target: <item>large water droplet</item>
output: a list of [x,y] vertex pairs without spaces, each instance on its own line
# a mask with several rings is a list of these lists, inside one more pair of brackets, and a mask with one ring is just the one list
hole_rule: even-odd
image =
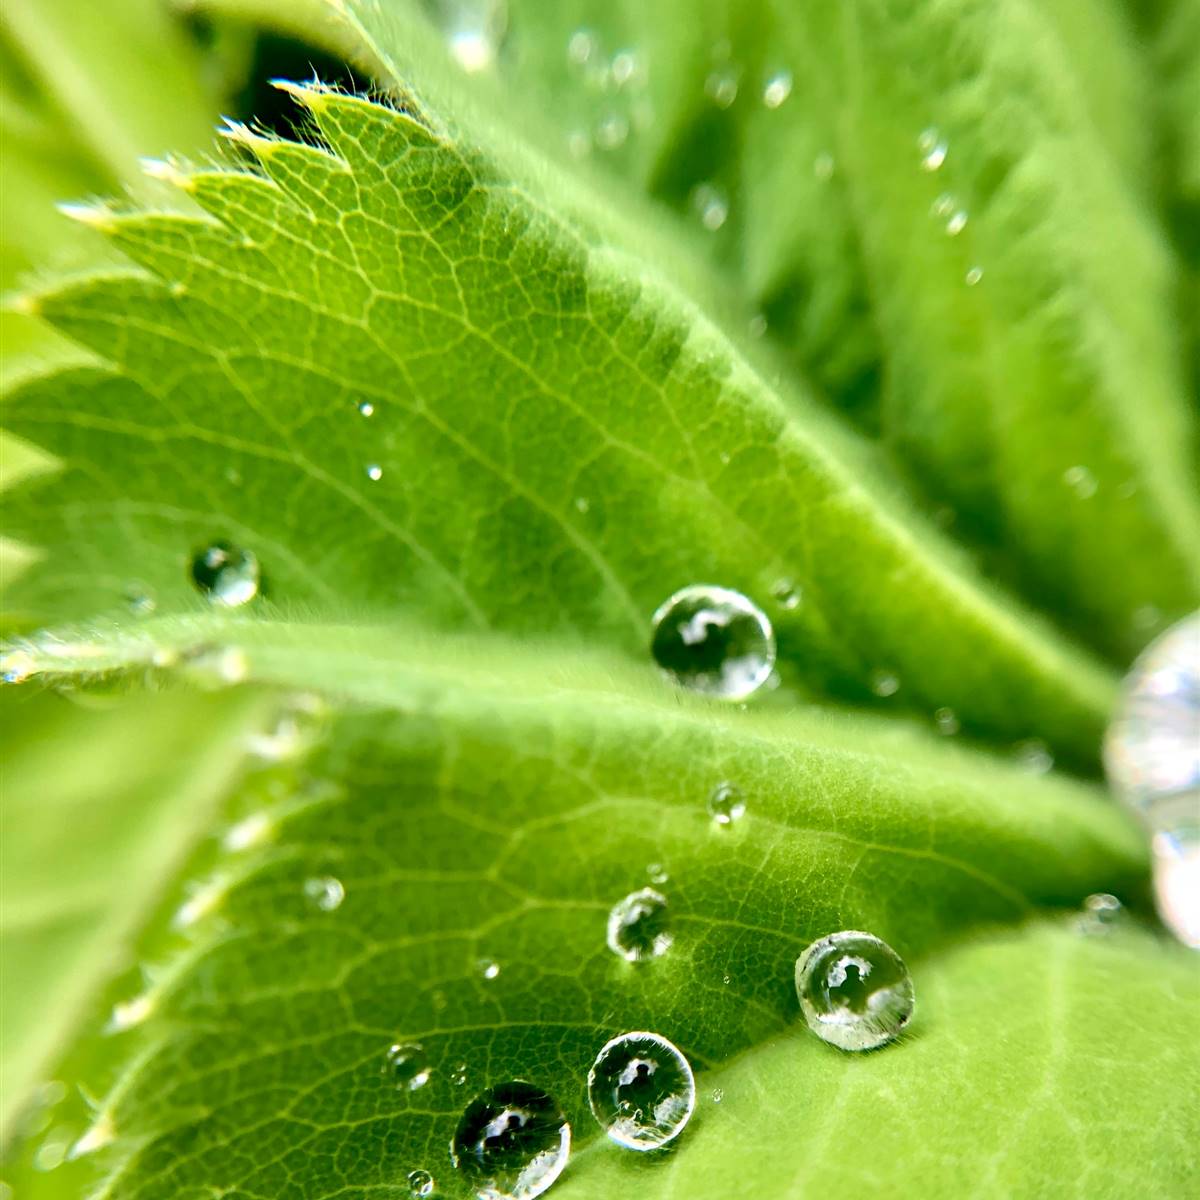
[[651,888],[645,888],[628,895],[618,902],[610,912],[607,927],[607,944],[614,953],[631,962],[645,961],[659,957],[669,949],[673,938],[667,927],[668,919],[667,900],[662,894]]
[[257,557],[250,551],[220,540],[211,544],[196,554],[191,564],[191,576],[201,592],[212,604],[223,607],[238,607],[247,603],[257,595],[260,584],[260,569]]
[[435,1187],[435,1182],[431,1173],[423,1169],[417,1169],[410,1172],[407,1178],[410,1194],[419,1200],[432,1195]]
[[695,1088],[692,1070],[684,1055],[669,1041],[657,1034],[646,1032],[630,1032],[611,1039],[600,1051],[588,1075],[588,1098],[593,1114],[609,1138],[621,1145],[639,1151],[657,1149],[678,1136],[692,1115],[695,1102]]
[[387,1052],[383,1071],[394,1083],[398,1089],[410,1091],[420,1090],[428,1082],[431,1074],[431,1067],[424,1048],[418,1043],[392,1044]]
[[1104,756],[1108,779],[1127,804],[1158,830],[1196,823],[1196,800],[1192,796],[1190,806],[1186,794],[1200,788],[1200,613],[1195,613],[1167,630],[1143,650],[1123,684],[1121,698],[1105,738]]
[[746,808],[744,796],[737,786],[729,782],[722,782],[715,787],[708,800],[708,811],[717,825],[728,826],[743,816]]
[[451,1159],[481,1200],[530,1200],[546,1191],[565,1167],[570,1149],[571,1129],[560,1107],[551,1096],[530,1083],[514,1081],[490,1089],[468,1104],[451,1141]]
[[1153,883],[1156,906],[1163,923],[1184,945],[1200,950],[1200,791],[1191,793],[1192,814],[1178,828],[1157,832],[1152,841]]
[[732,700],[744,699],[761,686],[770,674],[775,662],[775,638],[769,619],[750,599],[735,591],[711,585],[695,585],[676,592],[658,609],[653,618],[652,653],[657,662],[677,683],[697,691]]
[[795,983],[802,1011],[809,1028],[826,1042],[848,1051],[861,1051],[878,1047],[896,1038],[912,1017],[915,1006],[914,988],[906,965],[886,943],[868,932],[842,931],[826,936],[811,944],[796,962]]

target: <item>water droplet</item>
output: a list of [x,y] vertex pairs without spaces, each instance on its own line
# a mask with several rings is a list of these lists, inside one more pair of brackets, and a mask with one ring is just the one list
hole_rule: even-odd
[[68,1132],[62,1128],[56,1128],[47,1138],[37,1150],[33,1159],[33,1165],[36,1170],[43,1171],[51,1171],[56,1169],[65,1161],[70,1143]]
[[772,595],[785,610],[794,610],[799,607],[801,600],[801,589],[789,579],[779,579],[772,588]]
[[465,1061],[461,1061],[452,1068],[450,1075],[450,1081],[455,1086],[464,1086],[467,1082],[469,1071],[468,1065]]
[[426,0],[426,6],[446,37],[451,53],[465,71],[472,74],[493,66],[507,24],[507,0]]
[[1124,907],[1118,898],[1108,893],[1097,893],[1088,896],[1084,901],[1077,923],[1079,931],[1088,935],[1100,935],[1108,933],[1124,916]]
[[821,152],[814,157],[813,169],[815,177],[820,181],[827,182],[832,178],[835,170],[835,160],[829,152]]
[[1157,628],[1162,622],[1162,612],[1156,605],[1148,604],[1141,606],[1134,611],[1131,622],[1135,630],[1142,632],[1148,632]]
[[641,74],[640,63],[635,53],[630,50],[617,51],[612,58],[610,67],[611,75],[614,84],[618,89],[622,88],[639,79]]
[[614,953],[630,962],[647,961],[663,955],[672,944],[673,938],[667,927],[668,918],[666,898],[652,888],[644,888],[623,898],[611,910],[607,925],[607,944]]
[[477,969],[482,978],[489,981],[497,978],[500,973],[500,964],[494,960],[485,958],[480,960],[477,964]]
[[564,1114],[554,1098],[530,1083],[518,1081],[499,1085],[485,1092],[468,1104],[451,1141],[451,1159],[481,1200],[530,1200],[548,1190],[564,1168],[570,1151],[571,1130]]
[[369,480],[374,481],[381,480],[383,472],[382,467],[378,464],[369,464],[366,468],[366,474]]
[[370,417],[374,415],[375,409],[374,404],[365,401],[359,404],[358,409],[359,413],[365,417]]
[[260,569],[258,559],[252,552],[219,540],[194,555],[191,566],[192,579],[203,595],[214,605],[232,608],[246,604],[258,594],[260,583]]
[[603,117],[597,126],[595,136],[595,144],[603,150],[614,150],[620,147],[627,139],[629,132],[629,123],[625,116],[616,112],[610,112]]
[[421,1200],[432,1195],[435,1187],[435,1180],[428,1170],[417,1169],[410,1172],[407,1177],[410,1195]]
[[792,91],[793,79],[791,72],[785,69],[776,72],[767,79],[763,91],[763,103],[769,109],[777,109],[786,101]]
[[953,709],[946,707],[942,707],[935,711],[934,718],[938,732],[944,736],[954,736],[960,731],[960,723]]
[[725,974],[722,981],[724,985],[729,985],[731,982],[731,977],[729,974]]
[[931,127],[922,131],[918,138],[918,147],[922,169],[931,172],[939,170],[945,161],[948,151],[948,145],[940,136],[937,130]]
[[718,825],[729,826],[744,815],[746,805],[743,794],[737,786],[729,782],[722,782],[715,787],[708,800],[708,812]]
[[1167,629],[1142,652],[1123,682],[1121,696],[1105,738],[1104,759],[1109,781],[1128,806],[1157,829],[1170,829],[1187,809],[1178,802],[1200,786],[1200,613],[1195,613]]
[[964,277],[965,284],[969,287],[973,287],[979,284],[983,276],[983,271],[981,267],[977,266],[972,266],[966,273]]
[[400,1090],[417,1091],[428,1083],[431,1073],[431,1067],[424,1049],[419,1043],[398,1043],[390,1046],[386,1054],[383,1072]]
[[1044,742],[1039,739],[1033,738],[1020,741],[1013,747],[1018,766],[1031,773],[1039,775],[1048,773],[1052,769],[1054,762],[1053,756]]
[[1189,794],[1191,813],[1177,828],[1156,833],[1152,841],[1153,885],[1156,907],[1164,924],[1183,944],[1200,950],[1200,789]]
[[120,1002],[114,1005],[108,1022],[103,1032],[110,1034],[120,1033],[137,1026],[149,1018],[156,1006],[155,997],[149,992],[145,992],[129,1001]]
[[711,71],[705,81],[705,92],[717,107],[727,110],[735,102],[738,94],[738,73],[731,65],[724,65]]
[[140,584],[134,584],[126,589],[125,598],[126,604],[130,612],[135,616],[142,617],[151,615],[156,610],[157,602],[152,590]]
[[590,30],[581,28],[574,31],[567,42],[567,57],[569,62],[577,66],[584,66],[600,52],[599,38]]
[[931,210],[933,217],[944,220],[944,228],[947,235],[953,237],[962,232],[968,221],[968,215],[965,209],[961,208],[953,195],[949,193],[941,193],[933,203]]
[[715,1088],[712,1093],[711,1096],[713,1103],[719,1104],[723,1101],[724,1093],[721,1088]]
[[947,219],[945,229],[947,235],[952,237],[958,235],[966,226],[968,219],[968,215],[965,210],[957,209]]
[[590,501],[585,497],[580,496],[575,498],[574,505],[577,511],[582,514],[586,514],[590,508]]
[[796,962],[795,982],[801,1008],[809,1028],[825,1041],[846,1051],[871,1050],[896,1038],[911,1019],[915,1006],[914,989],[907,967],[891,947],[872,934],[859,931],[842,931],[825,936],[808,947]]
[[771,623],[763,612],[741,593],[712,585],[695,585],[676,592],[654,613],[651,650],[656,663],[678,683],[695,691],[732,700],[742,700],[759,688],[770,675],[775,659],[775,640]]
[[588,1076],[588,1099],[594,1116],[609,1138],[627,1148],[641,1151],[657,1149],[674,1139],[685,1127],[694,1110],[695,1092],[693,1073],[684,1055],[669,1041],[657,1034],[646,1032],[630,1032],[611,1039],[599,1052]]
[[[765,315],[761,313],[756,313],[750,319],[748,323],[748,332],[750,337],[756,340],[760,339],[766,334],[768,327],[768,321]],[[722,461],[728,462],[728,456],[723,454]]]
[[662,864],[657,862],[653,862],[647,866],[647,874],[652,883],[658,884],[662,884],[668,881],[669,877],[668,872]]
[[1099,488],[1096,478],[1086,466],[1076,465],[1067,469],[1063,475],[1063,482],[1081,499],[1088,499],[1094,496]]
[[723,226],[728,216],[728,202],[723,192],[714,185],[706,182],[696,185],[691,194],[691,203],[704,228],[711,232],[715,232]]
[[329,912],[337,909],[342,903],[345,897],[345,891],[342,884],[337,878],[330,876],[308,878],[304,885],[304,894],[307,900],[320,911]]
[[877,669],[871,673],[870,687],[874,694],[882,698],[887,698],[896,694],[900,687],[900,679],[895,673],[882,669]]

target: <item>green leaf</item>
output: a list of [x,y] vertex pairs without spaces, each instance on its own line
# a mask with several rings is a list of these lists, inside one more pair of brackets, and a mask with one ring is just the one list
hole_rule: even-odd
[[[1114,950],[1076,946],[1083,935],[1004,935],[1016,948],[989,950],[987,927],[1027,919],[1042,905],[1069,904],[1102,882],[1136,896],[1142,867],[1139,839],[1122,816],[1086,786],[1030,775],[892,721],[795,712],[747,713],[664,691],[620,663],[486,639],[210,619],[162,622],[88,643],[56,642],[37,663],[72,675],[177,659],[201,669],[192,647],[220,645],[249,680],[327,688],[344,713],[288,791],[266,802],[252,762],[234,791],[255,797],[228,813],[259,831],[250,847],[221,852],[173,903],[191,898],[193,914],[140,947],[161,967],[133,1010],[146,1019],[102,1045],[91,1067],[102,1076],[124,1061],[83,1142],[113,1168],[102,1196],[179,1196],[202,1186],[235,1195],[281,1195],[295,1178],[309,1197],[398,1187],[410,1169],[431,1169],[446,1196],[465,1195],[445,1151],[465,1099],[487,1083],[520,1076],[549,1088],[569,1111],[580,1156],[579,1187],[603,1169],[612,1193],[614,1155],[587,1147],[598,1139],[581,1088],[596,1049],[621,1029],[654,1027],[678,1042],[699,1070],[702,1091],[726,1087],[728,1108],[701,1107],[695,1171],[705,1171],[720,1116],[741,1123],[791,1121],[785,1105],[810,1071],[828,1095],[875,1072],[800,1037],[790,971],[798,952],[821,931],[865,923],[911,960],[923,1012],[910,1041],[869,1058],[928,1113],[930,1089],[962,1066],[957,1087],[967,1090],[978,1053],[984,1093],[975,1112],[1013,1096],[986,1064],[1021,1031],[1057,1055],[1044,1095],[1051,1102],[1077,1062],[1089,1069],[1095,1030],[1045,1022],[1041,974],[1022,965],[1043,961],[1060,998],[1106,1015],[1114,1003],[1095,993],[1141,969],[1161,972],[1142,1037],[1121,1046],[1122,1062],[1157,1055],[1160,1142],[1183,1134],[1185,1068],[1169,1061],[1196,976],[1146,939],[1114,933]],[[675,943],[663,958],[635,967],[604,946],[607,911],[618,898],[647,884],[652,862],[669,901]],[[428,1089],[409,1094],[381,1074],[388,1045],[418,1040],[434,1066]],[[709,791],[732,778],[747,796],[748,813],[730,829],[714,825],[704,807]],[[333,911],[319,912],[306,897],[307,880],[336,878],[345,898]],[[737,1154],[746,1178],[781,1194],[770,1165]],[[58,1187],[74,1187],[90,1168],[86,1154],[54,1177]],[[1123,1128],[1139,1111],[1124,1093],[1104,1100]],[[687,1144],[646,1188],[665,1187],[691,1151]],[[949,942],[983,934],[977,948],[941,959]],[[1010,1030],[996,1049],[976,1031],[1006,1021]],[[847,1113],[862,1128],[873,1119],[861,1099]],[[479,974],[482,958],[501,964],[494,980]],[[926,1075],[925,1062],[941,1053],[943,1075]],[[461,1061],[470,1085],[452,1082]],[[1165,1169],[1183,1169],[1176,1147]]]
[[276,603],[331,615],[408,613],[437,624],[588,636],[645,658],[650,613],[679,585],[712,579],[768,602],[780,579],[804,590],[800,608],[771,605],[783,660],[797,685],[863,700],[877,670],[899,675],[903,700],[926,713],[949,705],[968,727],[1001,738],[1042,737],[1074,761],[1089,761],[1112,693],[1107,675],[1030,613],[1000,595],[913,513],[865,453],[786,381],[770,379],[650,261],[622,250],[583,216],[586,202],[565,178],[544,180],[578,222],[571,225],[471,149],[449,142],[406,113],[320,89],[296,88],[328,147],[297,145],[234,130],[263,172],[164,169],[213,219],[89,209],[79,213],[145,269],[83,278],[32,301],[49,321],[99,354],[103,365],[34,379],[5,401],[4,423],[65,461],[51,485],[15,494],[9,528],[49,553],[14,589],[14,604],[44,617],[76,617],[121,605],[131,588],[156,595],[160,612],[194,609],[191,555],[215,538],[226,537],[257,552]]
[[246,702],[197,694],[135,699],[118,708],[93,710],[52,695],[17,695],[0,692],[5,774],[21,784],[8,790],[0,815],[0,865],[4,895],[0,933],[6,977],[21,984],[7,989],[0,1020],[4,1080],[0,1125],[7,1140],[15,1113],[47,1069],[54,1067],[98,987],[117,969],[142,930],[144,919],[207,829],[239,763],[228,748],[256,714]]
[[[417,81],[446,112],[466,113],[471,131],[487,126],[471,103],[510,113],[541,154],[561,156],[571,137],[614,112],[633,130],[619,151],[594,153],[648,191],[688,212],[695,185],[713,181],[733,199],[714,248],[747,300],[764,308],[784,346],[852,412],[875,411],[884,441],[911,481],[949,509],[965,535],[1004,548],[996,564],[1040,604],[1066,616],[1090,640],[1124,661],[1144,642],[1147,611],[1175,620],[1200,603],[1200,508],[1196,496],[1197,432],[1187,393],[1174,307],[1178,275],[1145,184],[1148,69],[1126,25],[1107,0],[1062,3],[894,0],[776,6],[730,2],[614,5],[607,0],[552,7],[514,0],[498,62],[500,80],[447,77],[416,3],[345,5],[346,17],[401,90]],[[593,58],[628,49],[639,55],[646,83],[598,92],[569,62],[568,40],[579,28],[597,31]],[[793,92],[773,111],[761,102],[764,80],[790,69]],[[737,98],[725,111],[704,90],[714,73],[739,79]],[[921,170],[920,138],[929,130],[947,149],[940,170]],[[968,219],[955,237],[944,232],[959,212]]]

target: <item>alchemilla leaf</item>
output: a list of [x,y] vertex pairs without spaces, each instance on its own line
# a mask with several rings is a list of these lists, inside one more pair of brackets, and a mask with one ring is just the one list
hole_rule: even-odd
[[[112,25],[21,2],[0,38],[5,126],[22,152],[5,166],[5,284],[33,264],[6,303],[2,555],[4,1060],[0,1198],[138,1200],[792,1196],[842,1189],[926,1196],[1181,1196],[1194,1172],[1200,1005],[1197,959],[1153,923],[1169,849],[1172,928],[1186,928],[1200,780],[1186,748],[1200,675],[1185,614],[1200,601],[1200,529],[1192,387],[1195,156],[1186,100],[1200,62],[1186,5],[965,0],[548,5],[516,0],[197,0],[186,23],[146,0],[115,0]],[[195,149],[218,92],[229,110],[216,156]],[[144,54],[127,30],[164,30],[162,59]],[[1170,623],[1122,693],[1118,670]],[[1129,812],[1096,779],[1107,726],[1106,764]],[[50,233],[52,195],[78,234]],[[146,179],[119,194],[139,154]]]

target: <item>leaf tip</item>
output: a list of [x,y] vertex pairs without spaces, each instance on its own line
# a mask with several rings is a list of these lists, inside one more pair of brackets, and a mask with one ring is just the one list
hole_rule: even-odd
[[116,221],[113,213],[107,206],[100,204],[90,204],[74,202],[64,202],[56,205],[59,212],[69,219],[105,234],[110,234],[116,229]]

